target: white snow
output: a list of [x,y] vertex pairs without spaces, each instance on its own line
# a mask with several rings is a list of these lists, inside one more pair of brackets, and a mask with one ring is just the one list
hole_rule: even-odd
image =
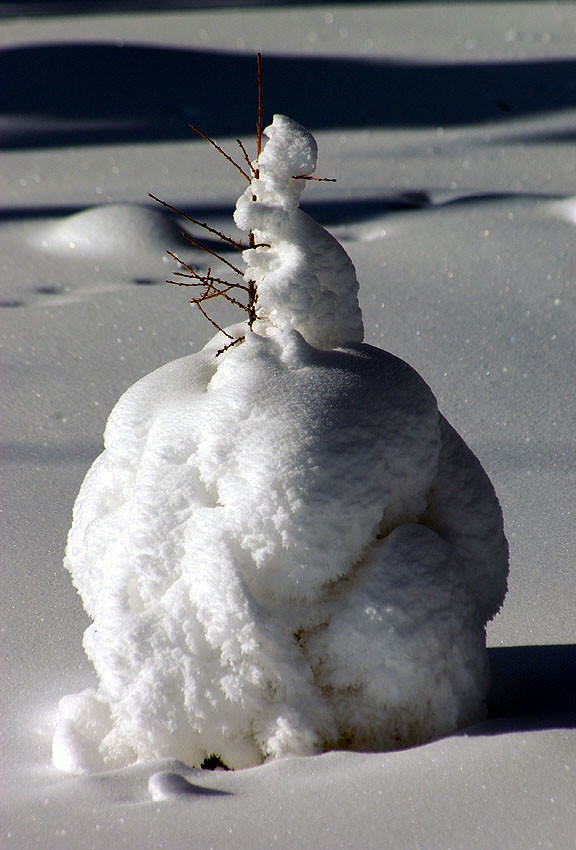
[[484,625],[499,610],[506,588],[508,557],[499,504],[483,469],[459,437],[440,417],[431,390],[409,366],[386,352],[360,343],[363,334],[354,267],[342,248],[326,231],[297,209],[303,181],[294,178],[314,171],[317,145],[308,130],[278,114],[265,133],[270,139],[256,165],[256,175],[237,205],[236,222],[264,245],[245,251],[246,279],[257,282],[259,318],[253,328],[228,329],[227,336],[244,342],[223,352],[226,338],[220,333],[199,353],[168,364],[130,388],[115,408],[106,427],[105,451],[88,474],[77,500],[65,561],[92,621],[83,643],[99,677],[98,689],[62,699],[53,750],[54,766],[76,773],[125,766],[137,760],[176,758],[197,767],[215,753],[231,768],[248,767],[268,757],[309,754],[336,747],[379,750],[419,744],[482,719],[488,680]]
[[168,246],[178,244],[181,228],[158,210],[144,206],[117,204],[111,204],[91,208],[66,217],[42,233],[41,246],[46,251],[66,254],[70,258],[72,253],[80,255],[83,262],[103,256],[103,245],[107,246],[105,252],[113,255],[118,259],[132,259],[135,254],[149,256],[152,251],[159,253]]
[[274,327],[297,329],[312,346],[329,349],[351,342],[362,342],[364,335],[361,314],[357,298],[358,285],[351,260],[337,241],[298,207],[305,180],[293,178],[313,175],[316,167],[317,149],[315,139],[300,125],[286,116],[276,115],[265,133],[270,139],[258,160],[258,175],[237,202],[235,220],[242,231],[254,230],[256,242],[271,245],[244,252],[247,279],[253,279],[257,283],[259,311]]
[[[230,9],[4,20],[1,30],[5,74],[22,77],[17,99],[1,113],[0,128],[31,133],[37,140],[3,151],[4,216],[0,222],[3,386],[3,650],[2,843],[14,848],[143,847],[359,847],[516,850],[573,847],[576,820],[574,706],[574,392],[573,210],[576,185],[570,142],[574,118],[572,45],[576,20],[569,3],[462,4],[458,3]],[[511,552],[510,586],[505,605],[487,630],[492,677],[488,718],[460,733],[397,752],[337,751],[315,756],[289,757],[230,773],[197,770],[171,758],[74,777],[49,766],[56,707],[61,695],[100,687],[81,645],[89,621],[61,563],[71,510],[86,470],[101,450],[101,435],[110,410],[125,389],[160,366],[204,347],[214,330],[186,304],[188,292],[154,285],[169,275],[164,248],[203,268],[205,259],[178,238],[179,223],[160,208],[146,207],[149,190],[226,232],[241,182],[204,142],[170,133],[190,121],[205,128],[226,104],[247,102],[243,128],[217,129],[217,140],[233,151],[236,135],[252,133],[254,53],[264,50],[266,116],[273,107],[307,123],[320,145],[319,175],[339,178],[337,184],[309,183],[303,207],[340,241],[356,266],[367,343],[408,361],[434,390],[440,408],[483,462],[502,502]],[[98,48],[99,85],[93,88],[66,50],[78,41]],[[66,739],[62,749],[85,767],[98,748]],[[105,702],[88,702],[95,741],[109,722]],[[139,89],[146,92],[150,121],[129,112]],[[43,46],[56,45],[54,57],[33,74]],[[272,96],[289,77],[298,100]],[[223,327],[237,320],[229,304],[215,315]],[[83,697],[64,706],[71,717],[86,704]],[[98,96],[111,91],[118,120]],[[134,88],[114,62],[126,61]],[[159,78],[175,59],[181,72]],[[65,248],[73,225],[79,245]],[[244,343],[217,359],[243,354]],[[498,100],[511,111],[488,110]],[[69,100],[78,82],[81,99]],[[390,535],[399,552],[404,542]]]

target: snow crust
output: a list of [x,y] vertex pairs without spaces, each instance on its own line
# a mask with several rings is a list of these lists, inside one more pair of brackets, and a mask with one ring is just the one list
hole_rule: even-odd
[[[428,741],[481,719],[488,681],[484,626],[500,607],[506,589],[507,549],[497,497],[479,462],[439,413],[432,391],[410,366],[387,352],[363,343],[355,271],[343,248],[297,207],[303,182],[293,176],[313,171],[317,150],[311,135],[292,120],[276,116],[259,163],[260,175],[238,202],[236,221],[270,246],[246,251],[247,277],[256,276],[262,318],[251,333],[243,325],[227,331],[246,340],[217,357],[226,339],[219,333],[201,352],[170,363],[136,383],[119,401],[107,423],[104,451],[86,477],[75,506],[65,561],[93,623],[85,633],[84,646],[99,675],[99,687],[63,698],[53,745],[54,765],[70,772],[100,771],[144,760],[175,758],[196,766],[215,753],[230,767],[248,767],[270,757],[311,754],[338,747],[371,750],[394,749]],[[162,797],[165,782],[152,791]]]

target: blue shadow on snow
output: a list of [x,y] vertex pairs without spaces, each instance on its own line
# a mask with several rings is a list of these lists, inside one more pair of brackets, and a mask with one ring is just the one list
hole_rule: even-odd
[[[0,51],[0,148],[7,149],[50,146],[195,139],[187,123],[195,123],[211,136],[253,136],[255,120],[255,58],[242,54],[163,47],[152,45],[97,43],[53,43],[8,47]],[[570,58],[553,60],[468,63],[398,61],[381,58],[376,59],[264,56],[265,120],[269,120],[272,111],[288,114],[313,130],[361,127],[429,127],[461,125],[512,118],[576,107],[576,60]]]
[[[576,644],[534,645],[490,648],[489,653],[492,676],[492,684],[488,699],[489,724],[480,724],[477,734],[490,734],[492,723],[498,719],[498,728],[493,728],[493,732],[517,730],[522,731],[556,728],[576,728]],[[466,733],[475,734],[474,727]]]

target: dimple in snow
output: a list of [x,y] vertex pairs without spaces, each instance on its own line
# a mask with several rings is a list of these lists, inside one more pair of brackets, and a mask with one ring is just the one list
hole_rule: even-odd
[[488,682],[485,625],[500,607],[506,588],[508,552],[497,498],[481,464],[438,411],[432,391],[412,368],[394,356],[364,343],[355,269],[341,245],[298,207],[305,181],[293,177],[314,173],[317,145],[309,132],[287,117],[275,116],[253,180],[237,204],[235,222],[268,246],[245,251],[246,279],[257,283],[259,321],[226,330],[244,341],[216,357],[227,339],[219,332],[201,352],[172,362],[136,383],[119,401],[107,423],[104,452],[89,471],[76,502],[65,561],[93,623],[86,631],[85,648],[98,673],[99,687],[63,698],[53,748],[55,766],[74,772],[95,771],[148,759],[175,758],[196,766],[215,753],[228,767],[247,767],[270,757],[316,753],[337,747],[379,751],[418,744],[480,720]]

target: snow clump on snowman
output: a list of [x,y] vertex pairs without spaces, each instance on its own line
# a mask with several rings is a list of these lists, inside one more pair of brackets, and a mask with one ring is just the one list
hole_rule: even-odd
[[276,114],[246,191],[238,200],[235,219],[240,229],[253,232],[256,247],[244,250],[245,278],[257,287],[257,320],[218,332],[202,351],[167,364],[134,384],[119,401],[106,424],[105,449],[87,475],[76,502],[65,562],[93,622],[85,633],[84,647],[98,674],[99,686],[62,699],[53,748],[55,766],[76,773],[123,767],[138,761],[174,758],[198,767],[215,754],[229,768],[251,767],[268,758],[319,753],[334,748],[379,751],[420,744],[480,720],[489,679],[484,625],[500,608],[506,589],[508,554],[499,502],[479,461],[439,412],[431,389],[409,365],[391,354],[364,343],[355,268],[340,243],[298,207],[303,187],[316,166],[317,146],[311,134],[293,120]]

